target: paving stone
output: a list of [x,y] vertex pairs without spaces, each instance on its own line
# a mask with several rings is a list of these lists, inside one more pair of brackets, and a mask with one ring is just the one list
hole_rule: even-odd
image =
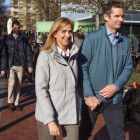
[[[20,104],[23,109],[24,110],[20,112],[16,111],[11,112],[6,108],[8,108],[7,101],[7,84],[6,80],[5,82],[0,80],[0,88],[4,89],[0,91],[3,91],[1,92],[0,93],[0,117],[1,115],[0,122],[0,140],[38,140],[37,124],[35,118],[34,113],[35,115],[35,106],[36,100],[35,89],[35,85],[28,85],[27,80],[28,79],[23,79],[20,98]],[[92,135],[95,136],[96,140],[110,140],[109,137],[107,129],[102,115],[100,114],[98,117],[94,130],[92,131]],[[130,124],[126,124],[125,127],[126,136],[126,140],[140,140],[140,124],[137,122],[133,120],[132,120]],[[57,137],[57,140],[62,140],[62,136],[58,136],[60,137]],[[92,136],[87,140],[94,140]]]

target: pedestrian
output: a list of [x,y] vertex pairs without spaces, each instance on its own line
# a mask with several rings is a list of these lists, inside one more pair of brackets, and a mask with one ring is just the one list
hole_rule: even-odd
[[82,30],[83,26],[81,25],[79,25],[77,31],[78,32],[82,32]]
[[38,44],[40,43],[34,42],[33,43],[33,59],[34,57],[33,61],[34,71],[33,75],[35,78],[35,73],[37,60],[38,56],[40,51],[41,45]]
[[[32,63],[33,61],[33,54],[34,48],[32,44],[33,39],[30,35],[27,39],[28,39],[28,42],[31,47],[32,51]],[[33,80],[32,75],[33,77],[33,73],[29,73],[28,71],[28,84],[33,84]]]
[[131,121],[131,113],[133,109],[134,111],[134,106],[136,106],[140,105],[140,87],[136,88],[133,88],[127,91],[124,96],[123,101],[123,105],[126,105],[125,111],[125,115],[124,119],[125,123],[130,123]]
[[21,85],[23,74],[24,69],[27,69],[27,67],[30,74],[33,70],[32,57],[32,52],[31,47],[28,42],[28,41],[25,36],[23,36],[20,32],[20,22],[15,20],[15,21],[12,22],[12,30],[11,34],[10,34],[3,39],[2,49],[1,58],[1,75],[4,76],[5,72],[5,71],[7,68],[7,66],[10,70],[10,72],[8,84],[8,101],[9,107],[7,108],[11,111],[15,110],[16,109],[17,111],[21,111],[21,107],[19,105],[19,101]]
[[[124,18],[124,13],[123,6],[120,2],[112,1],[107,3],[104,7],[103,11],[103,15],[105,23],[104,27],[88,34],[85,39],[82,46],[79,51],[78,57],[79,71],[79,81],[83,86],[83,90],[85,98],[85,102],[88,107],[89,115],[93,126],[94,126],[97,118],[98,114],[102,113],[110,136],[110,140],[125,140],[124,123],[123,105],[122,101],[123,91],[123,87],[126,83],[131,75],[133,66],[131,57],[130,44],[129,40],[124,36],[122,36],[118,29],[120,28],[123,22]],[[80,129],[80,134],[82,137],[82,129]],[[80,128],[84,128],[82,122]],[[81,140],[88,140],[81,137]],[[90,132],[91,135],[92,128]]]
[[84,34],[81,32],[75,32],[74,35],[74,44],[77,45],[80,49],[81,44],[82,45],[84,38]]
[[78,140],[79,127],[79,123],[80,117],[78,105],[79,100],[78,96],[77,87],[77,74],[78,76],[77,60],[78,46],[71,44],[72,33],[74,26],[73,22],[66,18],[62,17],[55,20],[52,26],[46,42],[40,53],[37,61],[36,72],[36,81],[35,83],[37,100],[36,107],[35,116],[37,120],[38,129],[39,135],[40,140],[46,139],[44,140],[55,140],[56,136],[60,135],[60,130],[58,126],[59,124],[61,127],[64,140]]

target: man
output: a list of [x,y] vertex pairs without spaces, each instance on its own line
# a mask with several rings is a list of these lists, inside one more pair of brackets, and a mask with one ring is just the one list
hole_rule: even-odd
[[84,37],[84,34],[81,32],[75,32],[74,37],[74,44],[78,46],[79,47],[81,47]]
[[78,32],[82,32],[82,30],[83,26],[81,25],[79,25],[77,31]]
[[123,22],[124,18],[124,12],[122,4],[116,1],[112,1],[107,3],[104,7],[103,11],[104,15],[105,24],[103,28],[93,32],[89,33],[86,37],[81,48],[80,48],[78,60],[79,66],[79,74],[80,82],[83,86],[83,90],[85,98],[85,103],[88,105],[89,115],[93,125],[94,126],[99,113],[102,113],[106,123],[107,128],[109,132],[110,138],[112,140],[125,140],[124,123],[123,105],[122,103],[123,87],[128,80],[132,72],[132,64],[130,47],[130,43],[128,39],[120,34],[118,30],[121,26]]
[[7,67],[10,69],[9,81],[8,86],[8,101],[9,107],[7,108],[11,111],[13,111],[15,108],[17,111],[21,111],[19,104],[20,88],[24,70],[28,68],[29,73],[31,73],[33,70],[32,57],[32,53],[31,46],[29,45],[27,40],[25,36],[21,36],[23,35],[19,32],[20,28],[20,22],[18,21],[13,21],[12,24],[12,30],[11,34],[4,38],[3,40],[1,58],[1,75],[3,76],[5,75],[5,71]]
[[[28,39],[28,43],[29,43],[32,49],[32,63],[33,61],[33,52],[34,48],[32,44],[33,38],[29,36],[27,39]],[[28,71],[28,84],[33,84],[32,73],[29,73]]]

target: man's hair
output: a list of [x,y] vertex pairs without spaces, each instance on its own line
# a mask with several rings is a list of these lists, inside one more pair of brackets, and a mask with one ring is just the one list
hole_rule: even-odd
[[117,1],[111,1],[107,3],[106,3],[104,7],[103,8],[103,14],[108,14],[106,15],[110,16],[112,7],[118,8],[122,8],[123,10],[123,4]]
[[20,22],[16,20],[15,19],[12,23],[12,28],[14,25],[15,24],[20,26]]
[[84,34],[81,32],[75,32],[74,36],[77,36],[79,40],[80,39],[84,39]]

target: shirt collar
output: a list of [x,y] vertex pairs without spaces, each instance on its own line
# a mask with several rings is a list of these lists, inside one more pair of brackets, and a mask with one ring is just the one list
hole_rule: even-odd
[[13,36],[16,40],[19,36],[19,33],[18,36],[15,37],[13,34]]
[[113,35],[114,37],[119,37],[119,34],[117,30],[116,36],[114,36],[110,30],[106,27],[107,31],[107,34],[108,36]]
[[65,55],[64,51],[57,46],[58,52],[61,56],[68,56],[69,58],[70,54],[70,51],[67,46],[67,55]]

